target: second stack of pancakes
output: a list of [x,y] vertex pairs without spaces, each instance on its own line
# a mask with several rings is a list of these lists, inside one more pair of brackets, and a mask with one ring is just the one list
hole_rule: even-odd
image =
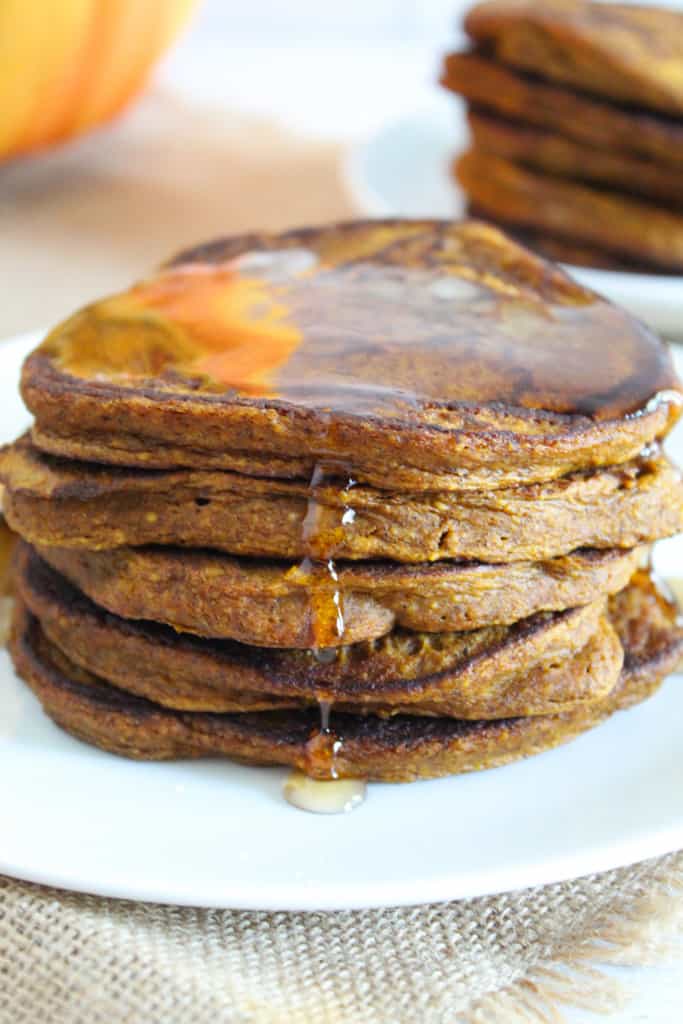
[[488,0],[471,8],[464,21],[471,49],[446,56],[442,84],[467,100],[471,147],[454,164],[453,170],[476,213],[513,230],[540,251],[569,263],[618,268],[681,273],[683,269],[683,13],[669,9],[585,0]]
[[54,331],[26,363],[22,391],[37,420],[33,431],[0,454],[7,522],[23,537],[16,559],[18,602],[11,650],[17,667],[56,722],[80,738],[121,754],[145,758],[224,754],[242,762],[293,764],[317,778],[358,776],[398,781],[488,767],[556,745],[649,694],[678,660],[683,639],[674,605],[655,585],[646,566],[649,545],[683,524],[683,483],[658,443],[679,415],[680,390],[665,347],[645,328],[489,227],[476,223],[376,222],[225,240],[184,254],[148,281],[82,311]]

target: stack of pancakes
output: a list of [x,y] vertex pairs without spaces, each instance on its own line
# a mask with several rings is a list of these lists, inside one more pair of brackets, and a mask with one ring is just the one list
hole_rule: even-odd
[[474,222],[379,221],[226,239],[183,253],[149,280],[81,311],[54,330],[24,364],[23,395],[36,420],[31,433],[0,453],[6,519],[22,538],[16,556],[17,606],[11,648],[17,668],[55,721],[81,739],[134,758],[222,755],[247,763],[293,764],[312,776],[407,780],[493,766],[559,744],[649,694],[675,665],[683,647],[676,609],[646,569],[648,545],[683,525],[683,482],[658,443],[678,417],[682,393],[665,346],[643,326],[489,226]]
[[468,101],[471,148],[455,162],[453,169],[475,211],[509,228],[547,255],[573,264],[683,272],[683,12],[583,0],[493,0],[474,6],[464,22],[473,50],[447,56],[441,83]]

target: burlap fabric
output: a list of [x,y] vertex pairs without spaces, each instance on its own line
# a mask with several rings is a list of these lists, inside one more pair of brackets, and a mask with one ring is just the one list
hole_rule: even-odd
[[[0,1024],[335,1024],[509,1024],[557,1020],[563,1002],[610,1010],[621,998],[613,980],[599,970],[604,961],[643,962],[657,955],[679,921],[683,900],[670,898],[683,884],[683,854],[599,876],[511,895],[420,908],[326,914],[275,914],[196,910],[101,900],[0,878]],[[93,296],[123,285],[177,248],[222,232],[285,226],[351,216],[354,210],[340,183],[338,147],[297,140],[277,127],[216,111],[197,110],[166,94],[152,94],[123,122],[73,146],[2,170],[0,197],[0,277],[4,283],[0,335],[47,324]]]
[[5,879],[0,884],[0,1024],[240,1024],[513,1024],[560,1021],[562,1003],[609,1011],[618,1006],[625,993],[598,966],[607,962],[644,962],[659,955],[667,935],[680,924],[681,900],[670,898],[683,884],[683,853],[613,872],[514,894],[416,908],[309,914],[237,912],[147,905],[75,895]]

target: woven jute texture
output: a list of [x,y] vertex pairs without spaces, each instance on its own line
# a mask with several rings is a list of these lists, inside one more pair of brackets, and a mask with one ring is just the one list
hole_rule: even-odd
[[277,913],[220,911],[148,905],[70,894],[7,879],[0,880],[0,1024],[241,1024],[509,1024],[560,1021],[563,1003],[606,1011],[616,1008],[622,996],[616,983],[599,969],[603,963],[644,963],[660,955],[666,936],[680,926],[683,882],[683,853],[611,872],[518,893],[422,907],[329,913]]

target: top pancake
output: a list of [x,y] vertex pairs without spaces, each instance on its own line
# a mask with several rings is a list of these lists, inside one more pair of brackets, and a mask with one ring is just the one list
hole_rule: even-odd
[[321,462],[346,475],[392,489],[477,488],[556,478],[573,470],[625,461],[671,426],[679,412],[680,388],[664,345],[644,327],[492,227],[475,222],[373,221],[222,240],[182,254],[153,278],[83,310],[54,330],[24,366],[23,394],[37,421],[34,440],[39,447],[60,454],[128,465],[238,468],[258,475],[300,476]]
[[477,44],[486,46],[501,61],[559,82],[627,104],[632,104],[676,115],[683,114],[683,14],[658,8],[619,4],[592,3],[585,0],[547,0],[543,4],[530,0],[493,0],[473,7],[465,21],[466,32]]

